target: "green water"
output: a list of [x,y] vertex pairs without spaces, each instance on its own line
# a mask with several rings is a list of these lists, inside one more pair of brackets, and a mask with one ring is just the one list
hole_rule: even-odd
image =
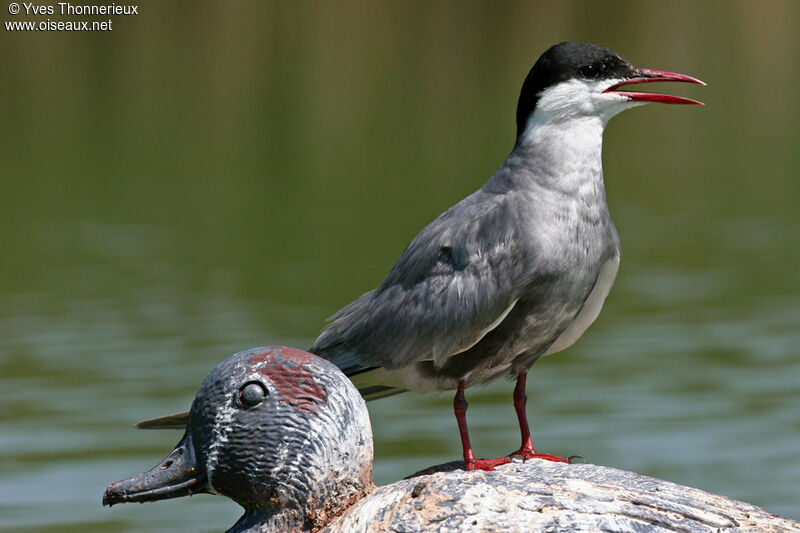
[[[704,108],[649,106],[614,118],[605,136],[607,197],[624,245],[621,270],[600,319],[572,349],[538,363],[529,377],[530,412],[537,449],[652,475],[728,495],[800,520],[800,209],[800,106],[800,4],[793,2],[718,2],[337,3],[197,3],[141,2],[138,17],[115,18],[112,33],[0,32],[0,471],[0,529],[13,531],[220,531],[240,514],[236,504],[214,495],[104,510],[99,501],[107,483],[150,468],[176,444],[179,433],[134,431],[134,421],[187,408],[202,378],[232,352],[267,343],[309,347],[329,314],[379,283],[409,240],[436,215],[481,185],[511,150],[518,87],[534,60],[549,45],[567,38],[607,44],[636,64],[697,75],[710,85],[658,87],[707,102]],[[461,452],[449,397],[406,394],[370,404],[376,442],[375,480],[385,484],[428,465],[455,459]],[[470,425],[478,455],[499,456],[519,446],[509,382],[468,390]]]

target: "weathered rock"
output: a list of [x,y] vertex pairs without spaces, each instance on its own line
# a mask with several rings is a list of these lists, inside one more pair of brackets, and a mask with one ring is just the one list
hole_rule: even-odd
[[670,531],[714,533],[730,531],[787,532],[800,531],[800,523],[771,514],[756,506],[693,488],[617,469],[587,464],[564,464],[532,459],[526,463],[516,462],[501,466],[492,472],[460,470],[463,463],[457,462],[433,467],[404,480],[377,488],[324,530],[330,533],[337,532],[500,531],[552,532],[565,531],[663,532]]

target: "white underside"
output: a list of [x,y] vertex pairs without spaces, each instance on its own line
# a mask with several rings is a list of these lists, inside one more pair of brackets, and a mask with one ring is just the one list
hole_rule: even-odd
[[548,355],[566,349],[576,342],[586,330],[597,318],[602,308],[604,302],[614,282],[618,270],[620,259],[618,255],[603,264],[597,278],[595,285],[581,310],[571,324],[567,327],[550,347],[544,355]]

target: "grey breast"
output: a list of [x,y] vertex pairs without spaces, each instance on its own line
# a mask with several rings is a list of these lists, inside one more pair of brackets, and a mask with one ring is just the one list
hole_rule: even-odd
[[[563,349],[576,340],[596,316],[615,276],[620,254],[619,239],[606,205],[603,191],[590,191],[592,198],[588,199],[567,195],[540,187],[516,188],[507,195],[508,211],[515,213],[512,223],[516,229],[505,234],[516,239],[521,271],[517,275],[514,307],[502,321],[466,351],[452,355],[439,370],[428,361],[416,363],[416,372],[423,378],[455,380],[466,375],[468,385],[483,382],[505,372],[522,372],[563,338]],[[569,331],[594,293],[598,295],[590,311],[573,332]],[[601,277],[605,265],[609,274]]]

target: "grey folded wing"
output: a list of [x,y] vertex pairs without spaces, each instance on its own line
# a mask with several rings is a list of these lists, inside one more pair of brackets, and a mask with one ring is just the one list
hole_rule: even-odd
[[310,350],[329,359],[348,374],[378,367],[396,369],[424,360],[431,360],[440,368],[449,357],[468,349],[499,324],[516,303],[520,280],[525,268],[526,256],[520,248],[515,230],[516,222],[501,197],[494,201],[487,201],[484,194],[476,199],[480,191],[446,212],[424,229],[411,243],[378,288],[363,295],[332,316],[329,324]]

